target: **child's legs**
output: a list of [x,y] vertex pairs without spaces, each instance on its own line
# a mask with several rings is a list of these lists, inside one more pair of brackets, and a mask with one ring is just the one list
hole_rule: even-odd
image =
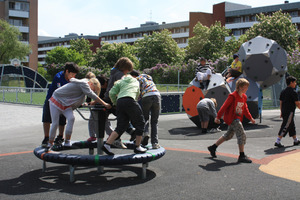
[[75,118],[72,108],[67,108],[67,109],[63,111],[63,115],[65,116],[67,120],[67,124],[66,128],[65,133],[66,140],[70,140],[73,130],[73,126],[75,121]]
[[63,138],[64,129],[65,131],[66,120],[65,116],[61,114],[59,120],[59,136],[62,136]]
[[143,114],[142,110],[140,106],[137,102],[132,99],[130,99],[127,104],[127,108],[125,111],[127,115],[131,121],[132,125],[135,127],[136,141],[136,145],[139,146],[141,142],[142,136],[144,131],[145,123]]
[[147,134],[149,133],[149,121],[150,109],[152,105],[151,96],[146,97],[142,98],[141,102],[142,106],[142,109],[145,122],[145,127],[144,131],[146,135]]
[[158,120],[161,106],[160,105],[161,101],[161,97],[156,95],[154,96],[153,97],[153,103],[151,109],[151,143],[153,144],[158,143],[158,130],[157,132],[158,126]]
[[46,99],[43,106],[43,110],[42,119],[43,125],[44,135],[45,137],[49,137],[50,125],[52,121],[51,122],[50,107],[48,99],[47,101]]
[[49,142],[52,143],[53,143],[59,123],[59,117],[61,113],[61,111],[52,103],[48,104],[50,105],[50,111],[51,115],[52,123],[50,130],[49,137]]
[[227,132],[222,135],[224,136],[221,136],[217,142],[216,144],[218,145],[217,143],[219,142],[223,143],[222,142],[230,140],[233,136],[235,132],[234,127],[234,122],[232,122],[232,124],[228,126],[228,128]]
[[107,119],[105,123],[105,130],[107,135],[111,135],[113,131],[113,130],[110,120]]
[[88,125],[89,136],[92,137],[96,137],[96,121],[93,117],[91,113],[89,118]]
[[290,113],[286,113],[288,114],[284,113],[282,115],[283,120],[281,126],[281,127],[278,133],[278,137],[281,139],[283,137],[285,137],[288,132],[288,129],[290,125],[294,120],[293,121],[294,113],[292,112]]

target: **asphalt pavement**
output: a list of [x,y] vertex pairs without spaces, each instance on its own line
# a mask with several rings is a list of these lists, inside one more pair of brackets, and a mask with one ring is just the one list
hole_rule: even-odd
[[[141,164],[105,167],[103,174],[97,174],[97,167],[77,167],[75,171],[75,183],[69,183],[69,166],[55,163],[47,163],[47,172],[42,171],[43,162],[33,154],[33,150],[40,145],[43,138],[43,132],[41,119],[42,113],[42,107],[38,106],[4,103],[0,102],[0,109],[0,165],[1,169],[0,184],[0,200],[25,199],[132,199],[241,199],[299,199],[300,193],[300,146],[293,146],[292,138],[286,137],[282,141],[286,148],[275,148],[274,144],[281,122],[279,115],[279,110],[264,110],[262,116],[262,122],[254,125],[250,124],[245,125],[247,140],[245,147],[245,153],[253,160],[253,164],[237,163],[238,149],[235,138],[222,144],[218,149],[216,158],[211,158],[207,150],[207,146],[212,145],[226,130],[226,126],[221,132],[205,134],[190,121],[186,114],[179,114],[161,115],[159,121],[159,142],[166,150],[165,156],[148,164],[146,180],[141,178]],[[89,137],[87,122],[75,112],[76,117],[72,141],[85,140]],[[297,132],[300,133],[300,111],[297,109],[295,117]],[[78,150],[78,154],[88,154],[87,150]],[[81,111],[85,116],[89,116],[89,111]],[[129,135],[124,134],[121,139],[129,139]],[[128,150],[114,150],[120,153],[124,152],[128,153]],[[116,122],[112,115],[112,124]]]

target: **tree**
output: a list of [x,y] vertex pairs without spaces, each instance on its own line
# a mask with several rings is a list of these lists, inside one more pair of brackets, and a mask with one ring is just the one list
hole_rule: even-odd
[[225,28],[224,26],[221,26],[221,23],[217,21],[215,24],[210,26],[210,28],[207,27],[203,25],[199,22],[195,25],[193,33],[196,35],[189,39],[188,43],[186,60],[191,59],[197,59],[200,57],[205,57],[203,58],[214,60],[224,55],[225,53],[225,37],[230,35],[229,34],[230,30]]
[[70,49],[66,47],[58,46],[51,50],[52,51],[47,52],[47,56],[46,56],[45,60],[47,64],[64,64],[67,62],[73,62],[79,65],[79,66],[83,66],[87,64],[87,62],[84,58],[84,55],[80,53],[73,49]]
[[27,44],[23,43],[18,39],[21,37],[21,33],[19,31],[16,27],[10,26],[10,24],[3,20],[0,20],[0,63],[5,64],[9,63],[11,59],[16,58],[20,59],[21,60],[25,58],[25,56],[29,55],[31,50],[30,46]]
[[89,63],[92,61],[93,51],[92,53],[91,47],[94,45],[90,43],[89,40],[87,40],[83,38],[78,39],[70,41],[70,49],[77,51],[79,53],[84,55],[85,60]]
[[297,43],[299,34],[296,25],[292,23],[291,18],[291,17],[288,13],[284,13],[283,14],[281,10],[272,14],[271,16],[262,14],[256,16],[258,21],[261,23],[254,24],[246,33],[248,41],[258,36],[261,36],[270,39],[274,40],[282,47],[288,52],[295,50],[298,45]]
[[136,54],[139,59],[140,63],[140,69],[142,70],[146,68],[151,68],[158,64],[162,64],[175,65],[182,62],[184,57],[184,51],[178,47],[178,45],[171,36],[171,32],[167,30],[163,30],[162,32],[155,32],[151,35],[144,35],[144,38],[136,41],[134,45],[136,48]]
[[134,46],[124,43],[113,43],[111,44],[107,43],[103,43],[102,47],[97,49],[96,53],[90,66],[101,69],[103,73],[109,74],[110,70],[115,64],[119,58],[124,57],[128,57],[134,64],[136,69],[138,69],[139,63],[135,55],[135,50]]

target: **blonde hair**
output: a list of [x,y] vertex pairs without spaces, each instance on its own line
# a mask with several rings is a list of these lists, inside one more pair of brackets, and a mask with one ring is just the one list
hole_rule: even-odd
[[101,91],[101,85],[97,78],[92,78],[88,81],[90,82],[94,85],[95,91],[95,92],[99,97],[99,95]]
[[127,57],[122,57],[115,63],[114,68],[115,68],[123,72],[123,71],[128,70],[130,73],[133,69],[133,64],[131,60]]
[[217,106],[217,102],[215,98],[210,98],[213,102],[215,106],[216,108]]
[[96,78],[96,75],[92,72],[88,72],[85,77],[85,78],[89,79],[94,78]]
[[236,85],[236,89],[238,92],[240,87],[249,86],[249,84],[250,84],[248,80],[244,78],[241,78],[237,80]]

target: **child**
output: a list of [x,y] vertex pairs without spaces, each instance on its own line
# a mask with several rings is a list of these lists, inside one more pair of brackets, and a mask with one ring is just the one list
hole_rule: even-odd
[[152,148],[157,149],[161,147],[158,143],[158,136],[157,132],[158,120],[160,112],[161,104],[161,96],[159,90],[157,89],[155,84],[151,76],[146,74],[141,74],[140,75],[138,71],[133,70],[130,74],[138,80],[140,84],[141,102],[143,114],[145,121],[145,134],[144,138],[142,142],[143,146],[148,144],[149,134],[149,116],[151,112],[151,122],[150,120],[151,128],[151,140]]
[[[200,60],[200,64],[196,69],[196,78],[200,83],[200,88],[203,89],[207,89],[208,86],[210,82],[211,74],[212,76],[212,71],[210,66],[206,64],[206,59],[202,58]],[[205,87],[204,85],[203,83],[205,83]]]
[[216,157],[216,148],[220,145],[225,141],[230,140],[233,136],[236,132],[237,142],[239,147],[240,155],[237,162],[251,163],[252,161],[245,155],[244,150],[244,146],[246,142],[246,137],[242,122],[244,114],[254,125],[255,121],[248,110],[247,101],[247,97],[245,93],[247,92],[250,83],[246,79],[242,78],[236,82],[236,90],[229,95],[225,102],[220,109],[214,122],[220,124],[220,120],[224,113],[224,120],[227,125],[228,123],[228,129],[226,133],[218,139],[216,143],[208,147],[208,149],[212,157]]
[[231,69],[230,67],[228,74],[227,73],[226,78],[232,77],[236,78],[240,76],[242,73],[242,64],[239,60],[239,57],[236,53],[235,55],[234,53],[233,58],[234,59],[231,65]]
[[117,81],[111,89],[109,95],[113,104],[118,106],[116,107],[117,111],[117,125],[116,129],[112,133],[102,148],[104,152],[105,152],[109,155],[115,155],[111,150],[111,145],[117,137],[122,135],[128,127],[130,121],[135,128],[136,140],[135,145],[136,143],[136,147],[134,150],[135,153],[145,153],[147,149],[140,146],[141,142],[145,124],[143,114],[140,106],[136,101],[140,94],[139,83],[137,80],[130,75],[125,75],[121,80]]
[[[122,57],[118,59],[113,68],[111,69],[110,76],[107,86],[106,91],[104,94],[103,100],[108,103],[112,105],[111,98],[110,100],[109,94],[110,90],[114,85],[115,82],[119,80],[125,75],[129,72],[133,70],[133,64],[131,60],[129,58],[125,57]],[[112,112],[115,116],[116,115],[114,106],[113,108],[109,110],[106,114],[106,118],[107,118],[105,126],[107,127],[105,128],[110,128],[111,126],[111,124],[109,120],[108,119],[109,116]],[[114,146],[120,147],[124,149],[127,148],[122,142],[120,137],[114,142],[115,143]],[[127,130],[127,132],[129,131],[131,130]]]
[[[71,78],[74,78],[79,71],[79,68],[75,63],[71,62],[67,62],[64,67],[64,71],[58,72],[54,77],[52,83],[49,88],[44,104],[43,109],[43,113],[42,118],[44,133],[44,138],[42,142],[42,147],[47,147],[49,140],[49,133],[51,121],[50,111],[49,104],[49,100],[56,89],[68,83]],[[59,144],[63,142],[63,137],[64,127],[66,123],[66,119],[63,115],[59,115],[59,136],[55,139],[55,143]]]
[[[92,115],[90,115],[88,126],[89,133],[90,137],[86,140],[90,142],[97,140],[96,139],[96,124],[94,120],[93,119]],[[103,99],[105,91],[106,91],[108,81],[106,77],[104,76],[98,76],[96,77],[100,83],[101,87],[101,91],[99,95],[100,98]],[[113,131],[113,130],[108,120],[106,120],[105,129],[106,134],[110,135]]]
[[201,100],[200,100],[198,104],[197,105],[197,109],[199,116],[200,121],[201,123],[202,133],[206,134],[209,122],[210,116],[213,116],[214,119],[217,115],[216,109],[217,103],[215,98],[205,98]]
[[292,76],[288,76],[286,79],[287,88],[282,91],[280,95],[280,109],[281,113],[280,117],[284,118],[283,119],[280,130],[279,129],[278,137],[275,143],[275,146],[280,148],[285,146],[281,144],[281,140],[283,136],[284,138],[288,132],[289,136],[293,138],[294,142],[293,144],[299,146],[300,142],[296,136],[296,130],[294,121],[294,117],[296,106],[300,109],[300,102],[298,98],[298,96],[295,90],[295,88],[297,84],[297,79],[296,78]]
[[50,131],[49,141],[49,145],[52,146],[54,138],[55,137],[58,124],[58,116],[62,114],[65,116],[68,122],[66,127],[65,134],[66,139],[64,146],[71,146],[70,141],[71,136],[74,122],[75,118],[73,112],[73,110],[77,108],[83,104],[87,95],[99,103],[104,105],[108,110],[111,106],[98,97],[100,90],[100,85],[99,81],[95,78],[89,79],[91,80],[85,79],[78,80],[80,79],[71,78],[69,83],[60,88],[55,91],[50,99],[50,108],[52,123],[53,121]]

